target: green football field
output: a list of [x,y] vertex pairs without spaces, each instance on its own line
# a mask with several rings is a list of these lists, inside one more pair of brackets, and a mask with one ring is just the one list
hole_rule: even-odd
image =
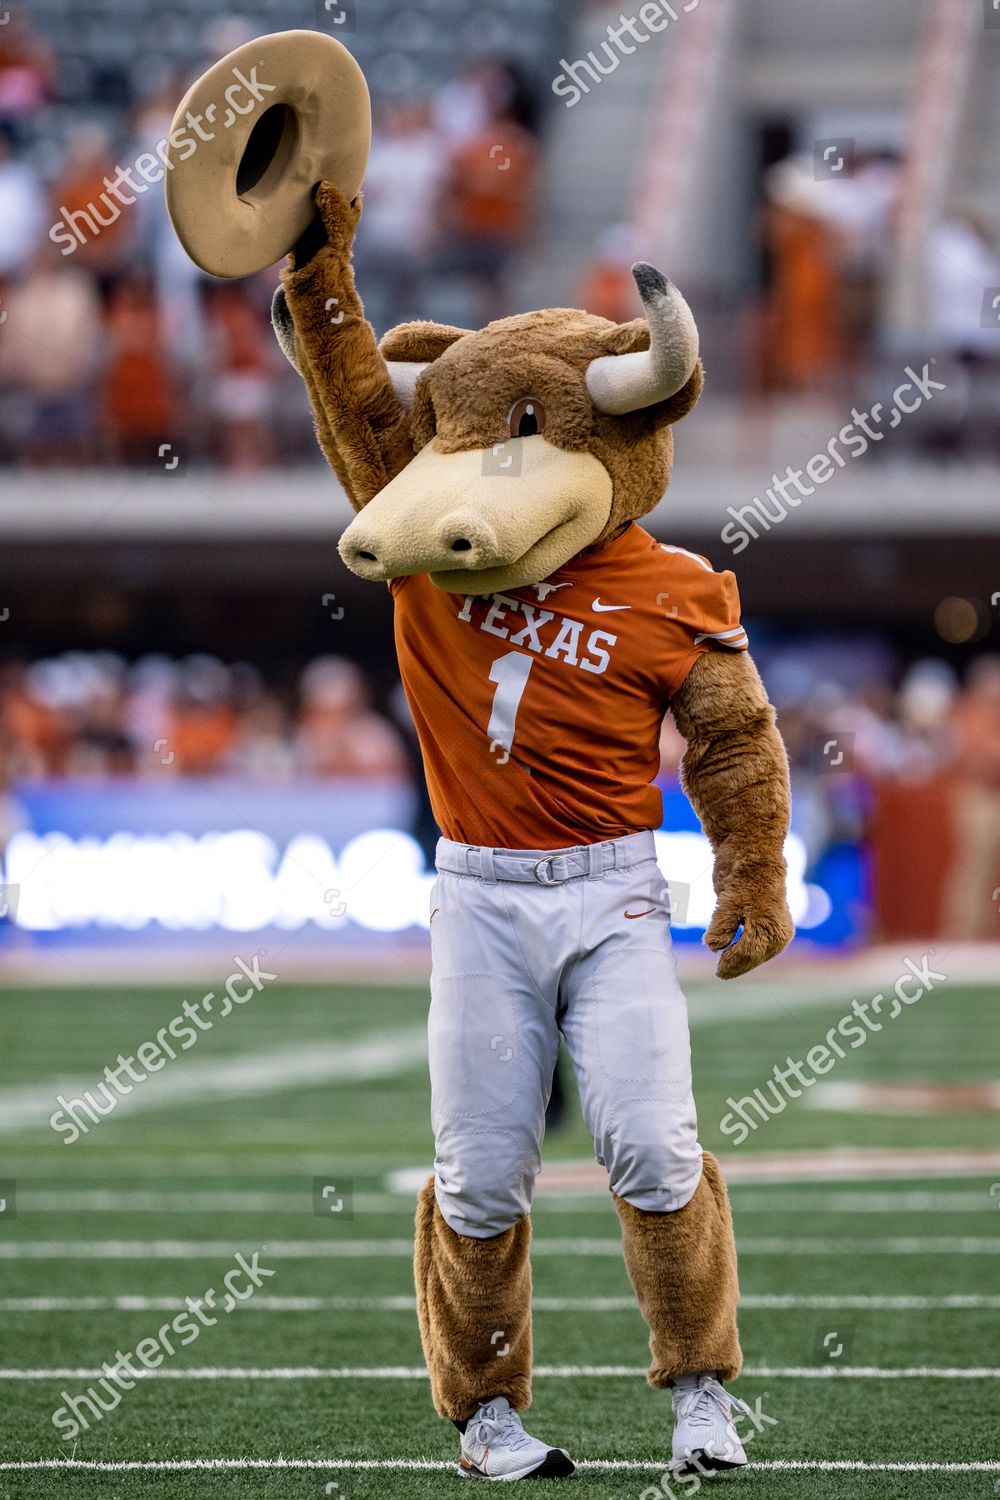
[[[71,1146],[46,1123],[57,1099],[95,1086],[106,1066],[152,1037],[207,986],[31,989],[4,993],[0,1067],[0,1497],[427,1497],[460,1492],[454,1431],[434,1416],[422,1370],[409,1253],[415,1183],[431,1159],[423,1033],[427,997],[424,987],[306,986],[279,982],[230,1014]],[[764,1085],[775,1063],[806,1054],[844,1014],[854,993],[826,975],[778,988],[756,977],[724,987],[706,980],[689,985],[701,1136],[730,1169],[744,1295],[741,1323],[747,1368],[736,1389],[761,1413],[747,1470],[712,1482],[750,1497],[993,1496],[1000,1492],[1000,1160],[995,1093],[983,1086],[1000,1077],[998,989],[943,983],[872,1036],[818,1085],[735,1148],[719,1134],[727,1099]],[[644,1385],[645,1328],[631,1303],[611,1201],[587,1168],[592,1149],[574,1106],[564,1127],[550,1137],[535,1210],[535,1393],[529,1426],[581,1462],[569,1489],[596,1500],[656,1500],[669,1453],[669,1399]],[[163,1362],[72,1441],[64,1441],[52,1415],[96,1384],[104,1365],[152,1338]],[[261,1287],[225,1311],[225,1278],[258,1251]],[[212,1288],[215,1314],[187,1315],[184,1347],[171,1321]],[[921,1095],[878,1097],[858,1084],[930,1085]],[[837,1152],[839,1178],[819,1181],[810,1162]]]

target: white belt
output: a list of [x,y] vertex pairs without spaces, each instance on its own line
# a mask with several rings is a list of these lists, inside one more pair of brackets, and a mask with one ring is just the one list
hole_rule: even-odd
[[613,869],[628,868],[655,858],[655,846],[652,832],[645,831],[617,839],[583,846],[552,850],[512,850],[462,844],[442,838],[437,844],[436,861],[439,871],[474,877],[490,883],[501,881],[555,885],[575,878],[598,877]]

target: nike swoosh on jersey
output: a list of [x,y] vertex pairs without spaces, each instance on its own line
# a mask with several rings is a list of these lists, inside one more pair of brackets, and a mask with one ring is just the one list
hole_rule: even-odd
[[599,597],[592,602],[592,610],[596,612],[608,612],[615,611],[630,610],[632,606],[619,606],[600,603]]
[[647,909],[636,913],[625,911],[624,915],[626,919],[636,919],[653,913],[658,909],[655,907],[651,907]]

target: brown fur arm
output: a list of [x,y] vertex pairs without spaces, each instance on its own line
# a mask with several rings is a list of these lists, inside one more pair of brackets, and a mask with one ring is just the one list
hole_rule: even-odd
[[335,186],[324,182],[316,191],[316,205],[325,240],[308,261],[305,251],[297,250],[288,268],[282,272],[282,281],[295,328],[296,354],[310,397],[321,447],[343,483],[354,508],[359,510],[403,468],[413,456],[408,413],[397,397],[354,284],[350,253],[360,212],[360,200],[350,205]]
[[361,508],[352,488],[350,471],[338,447],[327,417],[311,366],[304,355],[300,355],[300,369],[309,398],[312,411],[316,436],[326,460],[337,476],[353,509],[357,510]]
[[[753,662],[746,653],[709,652],[698,660],[670,704],[679,730],[688,743],[681,769],[682,785],[700,819],[715,854],[714,883],[718,901],[704,942],[721,955],[716,972],[723,980],[744,974],[782,951],[795,933],[786,900],[783,846],[791,818],[787,758],[766,693]],[[744,928],[738,942],[729,947],[740,924]]]
[[287,302],[284,286],[280,284],[274,293],[271,310],[272,324],[281,349],[305,383],[313,414],[316,437],[327,461],[336,474],[353,506],[354,502],[349,483],[347,470],[338,450],[315,385],[313,374],[304,353],[299,347],[294,323]]

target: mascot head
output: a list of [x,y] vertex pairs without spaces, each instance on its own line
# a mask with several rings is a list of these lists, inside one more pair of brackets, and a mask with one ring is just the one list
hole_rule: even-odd
[[[370,136],[370,109],[364,79],[352,56],[329,36],[296,30],[256,39],[220,61],[194,85],[178,108],[170,134],[166,198],[180,238],[197,263],[217,276],[245,276],[294,251],[272,309],[279,342],[307,383],[323,448],[360,513],[341,538],[340,553],[352,572],[374,581],[423,572],[448,591],[483,593],[538,583],[581,551],[598,546],[654,507],[668,483],[672,461],[671,425],[696,403],[702,384],[696,325],[682,295],[650,264],[632,268],[645,316],[620,326],[574,309],[550,309],[499,320],[476,332],[422,321],[393,328],[377,346],[354,289],[350,257]],[[392,453],[384,452],[384,433],[392,432]]]
[[672,460],[671,424],[693,407],[702,387],[695,322],[681,294],[651,266],[638,264],[633,271],[647,317],[620,326],[573,309],[546,310],[500,320],[475,333],[425,322],[404,325],[388,332],[379,346],[398,396],[409,408],[414,457],[366,506],[341,538],[340,553],[351,571],[372,580],[425,571],[444,589],[465,593],[510,589],[539,582],[582,550],[599,544],[654,507],[668,483]]

